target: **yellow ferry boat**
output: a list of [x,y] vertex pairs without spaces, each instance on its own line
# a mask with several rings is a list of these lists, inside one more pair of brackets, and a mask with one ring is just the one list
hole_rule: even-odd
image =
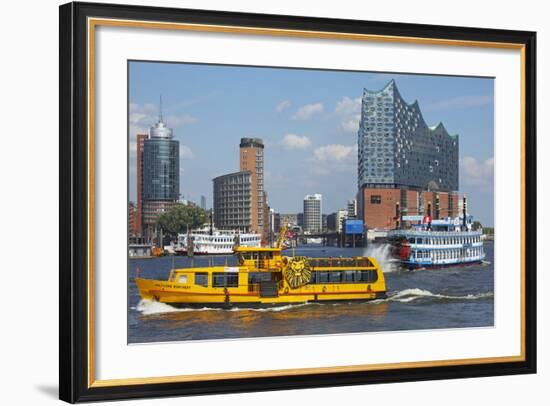
[[139,278],[135,280],[142,298],[161,302],[177,307],[256,307],[313,302],[348,301],[362,301],[386,298],[386,287],[383,273],[375,259],[371,257],[329,258],[312,258],[301,256],[283,256],[281,251],[283,231],[275,248],[259,247],[235,247],[234,252],[238,257],[238,265],[174,269],[170,273],[167,280],[154,280]]

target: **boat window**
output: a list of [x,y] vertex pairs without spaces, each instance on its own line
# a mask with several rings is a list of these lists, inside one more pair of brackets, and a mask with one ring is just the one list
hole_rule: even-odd
[[266,252],[261,254],[260,258],[265,260],[266,259],[273,259],[273,252]]
[[195,273],[195,284],[198,285],[206,287],[208,286],[208,273]]
[[234,273],[213,273],[213,279],[212,286],[215,287],[238,287],[238,274]]
[[373,283],[371,282],[376,282],[378,278],[377,273],[376,271],[372,270],[362,270],[361,272],[360,270],[361,276],[361,281],[364,282]]
[[342,281],[342,272],[340,271],[332,271],[334,272],[329,272],[329,282],[334,283],[338,283]]
[[312,273],[312,278],[310,282],[312,284],[339,283],[372,283],[378,280],[377,270],[353,270],[351,271],[318,271]]
[[344,274],[344,279],[343,277],[344,282],[353,282],[353,280],[355,272],[353,271],[345,271]]
[[182,284],[186,284],[187,282],[187,275],[179,275],[177,283]]
[[272,274],[269,272],[250,272],[248,276],[248,283],[250,284],[259,283],[262,281],[271,281],[272,279]]

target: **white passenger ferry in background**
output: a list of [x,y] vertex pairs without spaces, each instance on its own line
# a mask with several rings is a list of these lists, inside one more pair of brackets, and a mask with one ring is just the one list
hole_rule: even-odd
[[179,234],[174,249],[175,255],[187,255],[190,244],[188,238],[193,242],[192,250],[194,255],[221,255],[232,254],[234,246],[257,247],[261,247],[261,238],[260,234],[250,233],[241,233],[231,230],[219,230],[209,227],[194,230],[189,233]]
[[473,216],[467,216],[434,220],[427,216],[402,216],[403,222],[411,222],[411,227],[407,229],[396,229],[389,232],[388,239],[393,245],[393,253],[402,265],[408,268],[453,266],[480,263],[485,257],[483,242],[484,237],[482,229],[476,230],[472,228]]

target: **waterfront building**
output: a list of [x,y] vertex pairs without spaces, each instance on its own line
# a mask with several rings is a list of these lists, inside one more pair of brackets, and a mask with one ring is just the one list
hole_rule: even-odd
[[241,138],[240,143],[240,171],[249,171],[251,187],[250,192],[251,218],[251,222],[250,227],[252,232],[260,233],[263,236],[267,235],[269,231],[267,201],[267,195],[264,188],[264,147],[263,140],[258,138]]
[[213,209],[214,213],[213,218],[215,226],[219,229],[230,230],[237,230],[241,232],[252,232],[256,226],[252,221],[253,215],[257,216],[257,212],[253,212],[254,206],[252,206],[252,176],[250,171],[241,171],[220,176],[213,179]]
[[322,232],[322,194],[314,194],[312,195],[305,195],[303,202],[303,230],[306,232]]
[[353,200],[348,200],[347,205],[347,217],[350,218],[357,218],[357,200],[355,199],[351,199]]
[[339,233],[342,232],[343,224],[344,220],[348,219],[348,210],[341,209],[336,212],[332,213],[327,216],[327,230],[334,231]]
[[206,197],[203,195],[201,195],[200,200],[200,207],[204,210],[206,210]]
[[144,143],[148,136],[147,134],[136,134],[136,169],[137,187],[136,220],[136,234],[141,237],[143,230],[143,222],[142,218],[143,208],[143,164],[143,155]]
[[280,213],[275,212],[273,216],[273,225],[274,233],[277,234],[280,232],[281,226],[281,217]]
[[402,215],[427,215],[436,219],[458,216],[458,160],[459,142],[458,135],[450,135],[442,124],[430,127],[425,122],[417,101],[409,104],[401,96],[394,80],[378,91],[363,90],[361,117],[358,134],[358,217],[364,220],[368,228],[396,228]]
[[128,233],[129,237],[133,237],[137,236],[137,208],[134,202],[129,202],[128,207]]
[[150,128],[148,137],[143,140],[142,165],[142,182],[141,186],[142,222],[143,233],[146,237],[151,238],[159,215],[168,210],[175,204],[179,196],[179,142],[173,138],[173,131],[164,124],[161,112],[158,122]]
[[304,216],[303,212],[297,214],[297,226],[303,228],[304,226]]
[[298,223],[297,214],[280,214],[280,226],[284,226],[290,228],[292,228],[298,226]]

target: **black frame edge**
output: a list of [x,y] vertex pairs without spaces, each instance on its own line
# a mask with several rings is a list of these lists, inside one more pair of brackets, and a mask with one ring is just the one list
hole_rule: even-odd
[[[59,33],[60,88],[59,93],[60,153],[59,162],[60,236],[59,259],[60,265],[59,296],[59,398],[70,403],[89,401],[278,390],[353,385],[536,373],[536,333],[536,32],[519,31],[349,20],[182,9],[90,3],[69,3],[59,7],[60,28]],[[251,378],[196,382],[103,387],[88,388],[87,321],[87,201],[87,90],[86,19],[90,16],[252,26],[279,28],[396,35],[515,43],[525,45],[525,108],[525,178],[525,225],[526,229],[525,274],[525,335],[526,361],[460,366],[418,368],[363,372],[337,373],[290,376],[271,378]]]
[[74,326],[72,322],[72,280],[71,257],[72,232],[71,227],[71,168],[73,164],[71,160],[72,130],[72,86],[73,82],[72,73],[73,47],[72,33],[73,21],[73,5],[69,3],[59,7],[59,19],[60,23],[59,32],[59,125],[59,217],[60,221],[59,230],[59,366],[59,398],[71,403],[75,401],[74,377],[76,370],[74,363],[73,346],[73,336]]

